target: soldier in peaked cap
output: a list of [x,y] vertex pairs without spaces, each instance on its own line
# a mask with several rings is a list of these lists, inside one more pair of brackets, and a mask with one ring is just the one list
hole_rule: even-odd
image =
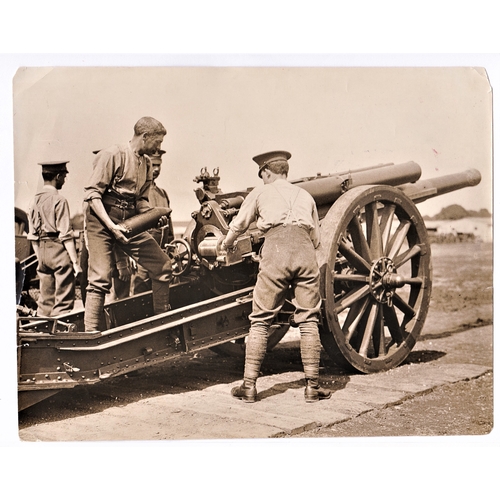
[[59,162],[61,161],[56,161],[52,162],[39,163],[42,167],[42,174],[46,173],[63,174],[67,174],[69,173],[67,169],[67,163],[69,163],[69,161]]
[[233,397],[248,402],[255,402],[257,397],[256,382],[266,351],[269,328],[283,305],[290,288],[293,294],[292,301],[295,305],[294,320],[300,331],[300,348],[306,382],[305,395],[306,403],[330,398],[332,392],[319,387],[319,364],[321,347],[318,328],[320,307],[319,272],[315,250],[320,243],[319,220],[315,202],[309,193],[287,181],[291,153],[284,151],[273,151],[252,158],[259,166],[258,174],[265,184],[252,190],[241,205],[239,212],[229,225],[229,230],[222,244],[222,249],[231,249],[240,234],[243,234],[254,220],[258,228],[264,232],[265,236],[257,280],[253,293],[253,309],[250,316],[251,326],[247,340],[243,384],[231,390]]
[[[170,201],[166,190],[160,187],[156,184],[156,180],[160,175],[162,167],[162,157],[165,152],[164,150],[159,150],[151,156],[152,170],[153,180],[150,191],[150,196],[149,200],[151,206],[156,207],[170,208]],[[163,248],[174,239],[173,224],[172,225],[171,213],[168,217],[168,224],[161,228],[153,228],[150,232],[157,242]]]
[[58,192],[63,187],[67,173],[67,161],[41,163],[44,185],[41,191],[36,194],[30,205],[28,212],[28,221],[29,227],[28,238],[32,243],[38,262],[37,272],[40,282],[40,291],[37,314],[45,316],[56,316],[71,311],[74,305],[75,283],[75,277],[82,272],[78,262],[71,223],[68,201]]
[[265,153],[256,156],[252,158],[259,166],[258,175],[262,179],[262,171],[267,167],[273,162],[279,161],[288,163],[287,161],[291,158],[291,154],[286,151],[275,151],[271,152]]

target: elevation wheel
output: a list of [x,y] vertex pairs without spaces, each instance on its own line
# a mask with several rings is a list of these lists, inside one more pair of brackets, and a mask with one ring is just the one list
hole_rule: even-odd
[[166,247],[167,254],[172,261],[172,274],[175,276],[185,275],[190,269],[192,261],[192,254],[190,245],[185,239],[173,239]]

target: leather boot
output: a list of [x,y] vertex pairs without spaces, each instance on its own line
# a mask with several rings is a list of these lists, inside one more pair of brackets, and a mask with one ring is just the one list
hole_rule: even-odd
[[321,388],[317,380],[306,380],[306,386],[304,394],[306,402],[315,402],[320,400],[329,399],[332,394],[330,390]]
[[161,282],[156,280],[152,280],[152,291],[153,309],[155,315],[161,314],[172,310],[169,302],[169,282]]
[[257,392],[256,389],[256,381],[259,375],[261,365],[266,353],[267,341],[268,325],[258,323],[251,326],[247,340],[245,356],[245,365],[243,379],[243,383],[240,387],[236,387],[231,390],[232,396],[243,401],[252,403],[256,401]]
[[256,401],[257,393],[255,384],[250,384],[245,382],[239,387],[234,387],[231,391],[231,395],[237,399],[243,400],[244,402],[253,403]]
[[101,293],[89,292],[91,293],[87,293],[85,307],[84,319],[85,331],[89,332],[92,331],[103,331],[104,308],[105,296]]

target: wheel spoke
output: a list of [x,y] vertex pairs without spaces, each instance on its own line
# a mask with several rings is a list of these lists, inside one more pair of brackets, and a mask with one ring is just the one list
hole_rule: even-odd
[[378,308],[378,313],[375,325],[375,330],[373,340],[374,338],[374,347],[375,351],[378,355],[378,357],[384,357],[387,353],[385,342],[384,327],[384,320],[381,307]]
[[372,256],[368,242],[364,234],[359,218],[356,215],[350,222],[348,228],[352,241],[355,251],[360,254],[362,258],[369,262],[372,260]]
[[394,259],[394,264],[396,268],[399,267],[404,264],[411,259],[420,254],[422,249],[420,245],[415,245],[402,254],[398,256]]
[[394,215],[396,207],[394,204],[389,204],[384,207],[381,218],[380,229],[382,233],[382,239],[383,249],[387,250],[387,246],[389,241]]
[[351,274],[336,274],[332,271],[332,277],[335,281],[346,282],[359,282],[366,283],[369,281],[369,277],[365,275]]
[[382,244],[382,235],[379,224],[378,217],[378,213],[377,202],[369,203],[365,208],[365,212],[367,232],[367,241],[368,239],[372,259],[379,259],[382,255],[383,251]]
[[362,317],[365,312],[369,302],[369,298],[365,297],[364,301],[359,301],[354,304],[350,309],[342,328],[346,336],[346,341],[349,342],[354,334],[359,323]]
[[393,302],[395,306],[399,309],[407,316],[413,317],[416,313],[416,311],[405,301],[396,293],[393,296]]
[[420,285],[420,287],[423,283],[423,279],[419,277],[416,277],[412,278],[404,278],[404,282],[405,284],[414,285]]
[[371,306],[365,330],[363,336],[359,352],[360,355],[367,357],[370,340],[372,336],[378,314],[379,304],[375,301]]
[[353,304],[367,295],[370,291],[369,285],[367,284],[358,289],[354,289],[344,296],[337,304],[334,310],[334,312],[338,314]]
[[355,268],[359,271],[369,273],[371,267],[369,263],[360,255],[351,248],[343,241],[339,245],[339,251],[346,259],[351,265],[351,266]]
[[384,316],[385,322],[394,341],[398,346],[404,339],[403,333],[399,324],[398,318],[395,310],[393,306],[384,305]]
[[408,220],[406,220],[401,222],[399,226],[389,244],[387,251],[387,255],[390,259],[394,260],[395,256],[398,254],[411,226],[411,222]]

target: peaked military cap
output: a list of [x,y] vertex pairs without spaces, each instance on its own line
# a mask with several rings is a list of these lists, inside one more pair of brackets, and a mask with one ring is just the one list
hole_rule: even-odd
[[158,150],[154,153],[149,156],[152,158],[161,158],[162,155],[165,154],[166,151],[161,149],[159,150]]
[[51,162],[43,162],[38,164],[42,166],[42,173],[68,173],[66,166],[69,161],[53,161]]
[[252,158],[259,166],[258,176],[261,177],[261,173],[264,168],[268,166],[272,162],[281,160],[282,161],[286,161],[291,158],[291,153],[284,151],[271,151],[273,152],[264,153],[256,156]]

